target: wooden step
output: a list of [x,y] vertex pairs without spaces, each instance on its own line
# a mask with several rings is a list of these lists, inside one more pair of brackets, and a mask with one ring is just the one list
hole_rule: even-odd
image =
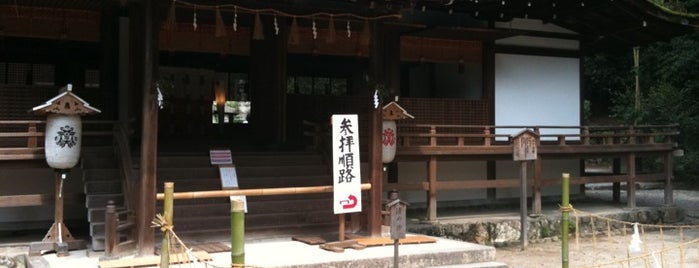
[[84,190],[86,195],[99,194],[118,194],[122,193],[122,185],[121,181],[117,180],[99,181],[95,180],[91,180],[84,183]]
[[273,166],[273,162],[269,164],[272,166],[257,166],[253,167],[243,166],[236,166],[237,176],[241,178],[246,177],[263,177],[286,176],[305,176],[314,175],[331,174],[329,168],[325,165],[320,164],[316,165],[306,165],[300,166],[296,165],[292,166]]
[[112,154],[105,155],[84,155],[81,159],[81,167],[84,169],[107,168],[117,168],[117,163],[116,157]]
[[95,169],[88,169],[83,171],[83,181],[87,182],[88,181],[116,181],[120,180],[119,174],[119,170],[115,168],[97,168]]
[[112,200],[116,206],[123,206],[124,202],[124,198],[123,194],[102,194],[96,195],[94,194],[86,196],[86,208],[90,209],[93,208],[105,208],[108,202],[108,201]]
[[[100,222],[100,223],[104,222],[105,218],[105,214],[106,208],[91,208],[87,210],[87,218],[89,222]],[[116,207],[116,210],[118,214],[120,222],[121,221],[125,221],[127,216],[126,210],[125,207],[121,206],[120,207]]]

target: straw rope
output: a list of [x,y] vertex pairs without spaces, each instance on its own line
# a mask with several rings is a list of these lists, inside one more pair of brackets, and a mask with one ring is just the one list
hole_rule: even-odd
[[372,16],[364,16],[351,13],[340,13],[318,12],[306,14],[293,14],[275,9],[267,8],[258,9],[245,7],[235,4],[209,5],[202,5],[180,0],[173,0],[173,5],[176,4],[183,7],[188,7],[197,10],[206,10],[215,11],[218,9],[223,11],[224,10],[231,12],[238,12],[254,14],[261,14],[283,16],[287,17],[304,18],[328,17],[329,20],[332,17],[338,18],[340,17],[357,19],[358,20],[371,20],[394,19],[399,19],[402,17],[400,13],[392,14]]
[[[630,257],[626,260],[614,261],[598,264],[590,266],[583,266],[584,268],[591,267],[597,267],[612,266],[617,267],[621,266],[623,267],[626,262],[642,260],[644,261],[647,267],[648,267],[650,263],[650,259],[657,259],[656,257],[658,254],[663,255],[671,251],[678,250],[682,253],[684,247],[695,245],[699,245],[699,238],[691,241],[684,243],[679,244],[676,246],[663,249],[636,256]],[[682,254],[680,254],[681,261],[684,258]],[[663,264],[664,268],[666,266]]]

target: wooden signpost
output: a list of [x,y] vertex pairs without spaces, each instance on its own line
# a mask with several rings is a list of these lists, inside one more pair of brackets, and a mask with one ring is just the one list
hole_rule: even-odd
[[533,160],[537,160],[537,149],[539,141],[539,135],[531,130],[527,129],[513,136],[513,161],[520,161],[521,169],[520,173],[521,177],[520,215],[521,223],[521,236],[522,250],[527,246],[528,242],[527,202],[527,161]]

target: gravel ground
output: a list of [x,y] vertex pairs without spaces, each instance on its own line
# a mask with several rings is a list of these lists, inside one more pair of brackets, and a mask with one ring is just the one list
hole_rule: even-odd
[[[642,252],[628,255],[628,247],[631,240],[631,229],[626,236],[617,235],[609,237],[605,234],[599,234],[595,237],[581,237],[577,244],[575,238],[571,238],[569,258],[571,267],[699,267],[699,225],[699,194],[699,190],[674,190],[674,203],[685,210],[685,220],[677,225],[693,226],[695,228],[682,228],[681,233],[678,228],[664,228],[662,233],[657,229],[644,231],[641,235],[642,247]],[[496,261],[506,263],[512,267],[561,267],[562,258],[560,241],[547,243],[531,244],[523,251],[520,246],[497,248]],[[637,206],[663,206],[664,194],[662,189],[641,189],[636,191],[637,197]],[[611,190],[587,190],[586,196],[598,199],[611,201]],[[626,193],[621,191],[621,202],[626,202]],[[682,242],[691,244],[680,247]],[[637,258],[627,262],[628,257]]]

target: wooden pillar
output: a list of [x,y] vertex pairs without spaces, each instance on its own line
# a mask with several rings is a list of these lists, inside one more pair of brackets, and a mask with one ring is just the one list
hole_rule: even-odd
[[[496,180],[496,161],[494,160],[488,160],[486,163],[486,172],[487,180]],[[496,189],[498,188],[488,188],[487,191],[487,200],[492,201],[496,200],[497,198],[497,194]]]
[[154,255],[154,231],[151,227],[151,222],[156,212],[156,179],[158,116],[154,84],[157,79],[158,59],[157,61],[158,45],[159,21],[157,13],[158,8],[154,1],[137,2],[143,6],[137,6],[136,9],[142,9],[142,19],[138,23],[143,32],[139,39],[143,46],[135,53],[142,56],[142,78],[140,85],[142,100],[141,142],[140,189],[138,212],[138,251],[140,255]]
[[664,200],[664,205],[669,206],[675,205],[674,204],[673,190],[672,181],[674,179],[673,168],[673,152],[669,152],[665,154],[664,165],[665,177]]
[[369,157],[370,181],[372,186],[370,192],[369,228],[369,232],[372,237],[381,237],[381,217],[383,194],[382,147],[382,138],[381,134],[382,128],[382,120],[381,111],[380,107],[370,111],[371,119],[370,134],[370,153]]
[[251,59],[250,74],[250,96],[251,106],[250,123],[257,139],[257,143],[265,148],[273,148],[284,143],[286,139],[286,120],[285,116],[286,108],[287,60],[287,38],[288,33],[286,23],[277,23],[280,28],[278,36],[275,34],[273,17],[260,15],[264,26],[264,39],[260,40],[251,39],[250,54]]
[[[612,187],[612,201],[615,202],[620,202],[620,190],[621,192],[620,182],[613,182]],[[621,174],[621,160],[618,158],[614,158],[613,161],[612,165],[613,173],[614,175],[618,175]]]
[[541,191],[542,177],[541,179],[542,165],[542,160],[540,157],[533,161],[534,166],[533,173],[533,184],[532,189],[533,187],[532,198],[532,209],[534,214],[538,215],[542,214]]
[[436,221],[437,217],[437,156],[431,155],[428,164],[428,188],[427,197],[428,207],[427,216],[429,221]]
[[118,108],[119,102],[112,101],[118,99],[118,86],[119,82],[117,77],[119,64],[119,36],[119,9],[107,8],[101,11],[100,24],[100,53],[99,78],[100,86],[99,90],[102,92],[101,101],[103,105],[101,108],[103,117],[111,119],[117,117],[116,112]]
[[635,192],[636,188],[635,181],[636,183],[636,164],[635,153],[631,153],[626,157],[628,157],[627,166],[628,170],[627,187],[627,208],[635,208],[636,206]]

